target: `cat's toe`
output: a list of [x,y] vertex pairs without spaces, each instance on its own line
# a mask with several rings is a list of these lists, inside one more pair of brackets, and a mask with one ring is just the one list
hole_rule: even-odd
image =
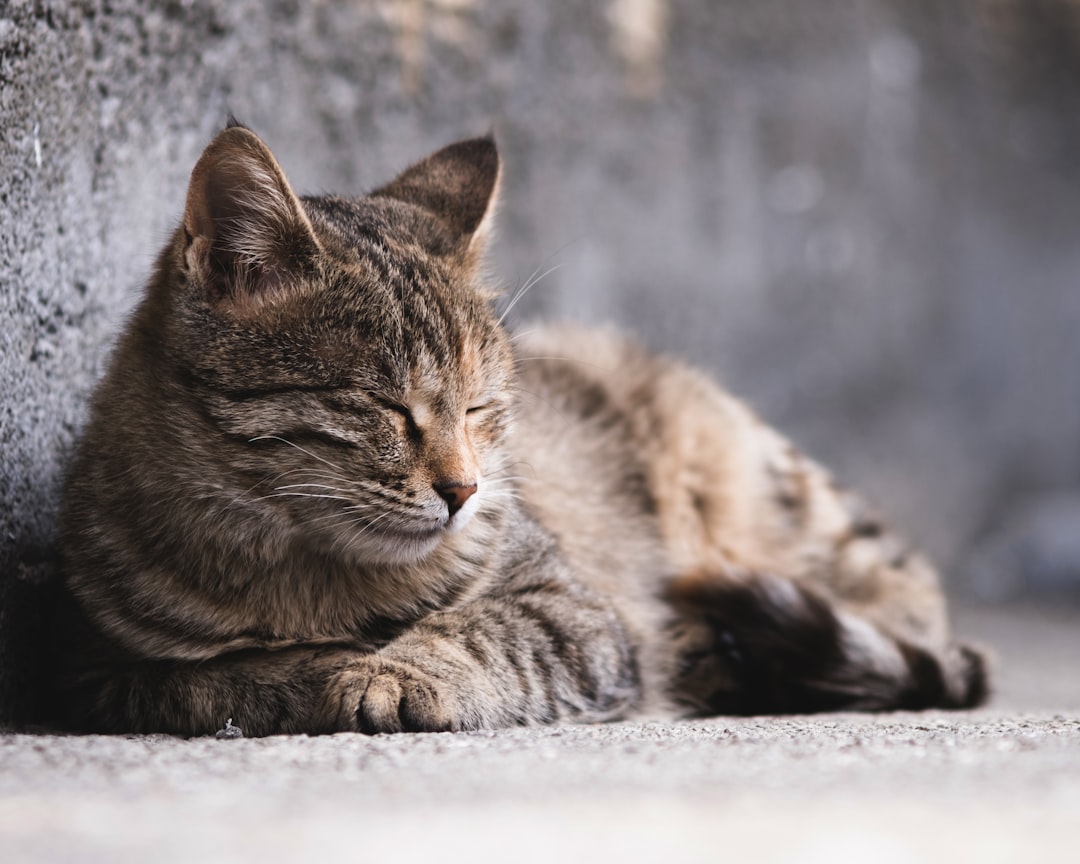
[[366,734],[376,734],[382,732],[399,732],[404,730],[400,715],[400,707],[402,703],[402,688],[394,674],[378,673],[370,679],[360,699],[355,711],[356,730]]
[[355,727],[357,731],[368,734],[403,732],[424,732],[451,731],[455,725],[440,696],[436,682],[428,676],[399,664],[380,664],[378,668],[372,670],[355,708]]

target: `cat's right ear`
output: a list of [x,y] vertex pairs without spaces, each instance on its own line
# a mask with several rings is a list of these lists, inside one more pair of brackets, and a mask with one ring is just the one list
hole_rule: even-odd
[[192,172],[183,222],[185,237],[185,265],[212,305],[240,314],[250,314],[302,282],[302,273],[318,251],[318,242],[310,223],[274,156],[257,135],[241,125],[227,127],[208,145]]

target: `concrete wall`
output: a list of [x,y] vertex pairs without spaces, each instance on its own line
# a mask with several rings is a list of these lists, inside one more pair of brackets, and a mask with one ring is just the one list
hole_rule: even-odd
[[188,170],[230,110],[265,137],[300,190],[360,193],[440,144],[495,127],[506,157],[505,200],[494,262],[511,292],[535,271],[555,268],[514,309],[516,320],[543,314],[620,322],[653,344],[711,368],[846,479],[867,490],[954,574],[952,586],[993,598],[1080,584],[1080,336],[1080,173],[1077,169],[1080,6],[1075,0],[753,0],[563,0],[549,3],[470,0],[167,0],[9,0],[0,6],[0,724],[28,717],[51,575],[52,531],[64,465],[113,335],[137,296],[157,248],[180,214]]

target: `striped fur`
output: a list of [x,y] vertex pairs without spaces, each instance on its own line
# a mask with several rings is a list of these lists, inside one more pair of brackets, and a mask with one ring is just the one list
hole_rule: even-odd
[[69,596],[60,630],[67,647],[59,702],[72,729],[206,734],[231,717],[246,733],[453,730],[650,715],[967,706],[982,700],[987,684],[980,655],[951,641],[936,573],[823,471],[703,376],[610,334],[563,329],[537,331],[512,343],[496,317],[478,269],[498,184],[499,160],[491,138],[463,142],[439,151],[365,198],[297,197],[267,147],[249,130],[233,124],[210,144],[193,172],[185,213],[99,386],[65,494],[61,540]]

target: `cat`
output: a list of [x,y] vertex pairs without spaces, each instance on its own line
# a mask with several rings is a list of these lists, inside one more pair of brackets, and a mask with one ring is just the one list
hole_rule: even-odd
[[854,496],[704,375],[609,331],[551,327],[512,337],[501,324],[482,263],[499,185],[500,159],[492,136],[463,141],[440,150],[365,197],[297,197],[270,150],[254,132],[233,121],[207,146],[192,173],[182,220],[163,252],[95,394],[64,494],[60,541],[67,596],[61,693],[66,726],[80,731],[211,734],[229,718],[244,734],[437,731],[648,717],[975,706],[988,694],[983,654],[951,639],[937,575]]

